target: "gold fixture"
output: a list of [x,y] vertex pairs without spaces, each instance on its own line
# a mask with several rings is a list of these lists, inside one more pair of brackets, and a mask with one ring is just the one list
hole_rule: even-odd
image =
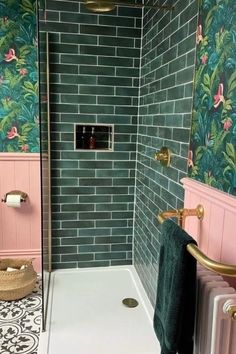
[[167,167],[169,167],[170,166],[171,152],[167,147],[163,147],[158,151],[156,152],[154,158],[156,159],[154,160],[160,161],[161,165]]
[[0,200],[5,203],[6,203],[7,199],[7,196],[10,195],[20,195],[21,199],[20,200],[21,202],[25,202],[28,195],[27,194],[27,193],[17,190],[12,190],[14,191],[11,191],[5,194],[7,195],[3,196],[5,197]]
[[[208,269],[224,276],[236,277],[236,265],[232,265],[218,262],[213,260],[207,257],[195,244],[191,243],[186,246],[188,252],[203,266]],[[174,217],[178,218],[178,225],[182,227],[184,223],[185,218],[189,216],[197,216],[199,220],[203,219],[204,213],[204,209],[202,205],[198,205],[195,209],[180,209],[165,211],[161,213],[157,216],[158,222],[162,223],[168,218]],[[230,304],[227,307],[225,312],[229,314],[232,320],[236,321],[236,305]]]
[[180,227],[183,227],[184,226],[185,218],[189,216],[198,216],[196,217],[200,220],[202,220],[204,216],[204,210],[203,206],[199,204],[195,209],[187,209],[183,208],[183,209],[170,210],[162,212],[157,216],[159,222],[162,223],[163,223],[165,219],[173,217],[175,217],[178,219],[178,223]]
[[236,321],[236,305],[233,304],[232,300],[229,300],[224,304],[223,309],[224,313],[227,313],[232,319],[232,320]]
[[141,4],[119,0],[118,1],[106,0],[84,0],[85,7],[89,10],[100,13],[105,12],[112,11],[115,7],[116,5],[125,6],[123,7],[141,8],[145,7],[146,8],[150,8],[159,10],[160,9],[169,11],[174,9],[174,5],[149,5]]
[[115,5],[113,2],[109,1],[103,1],[89,0],[85,0],[85,5],[87,9],[92,11],[93,12],[98,12],[100,13],[107,12],[111,11],[115,9]]
[[213,260],[208,257],[194,244],[188,244],[187,247],[188,252],[201,264],[206,268],[220,274],[225,276],[236,277],[236,265],[232,265],[218,262]]
[[126,307],[133,308],[138,306],[138,301],[136,299],[132,298],[126,298],[122,300],[122,302]]
[[234,305],[230,306],[229,307],[229,308],[227,312],[232,318],[235,322],[236,320],[236,306],[232,306]]

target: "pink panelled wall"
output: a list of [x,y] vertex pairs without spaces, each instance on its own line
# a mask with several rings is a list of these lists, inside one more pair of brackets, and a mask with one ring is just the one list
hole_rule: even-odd
[[17,153],[0,153],[0,198],[2,199],[4,195],[12,190],[20,190],[27,193],[28,197],[25,203],[22,203],[20,208],[15,208],[9,207],[3,202],[0,203],[0,258],[6,258],[10,257],[19,258],[33,258],[34,267],[37,272],[41,272],[41,210],[40,187],[40,154],[36,153],[27,154]]
[[236,233],[235,229],[236,223],[236,197],[234,197],[202,183],[189,178],[183,178],[181,181],[185,190],[184,207],[187,208],[194,208],[200,203],[204,208],[204,217],[202,221],[200,221],[195,217],[186,218],[185,229],[191,236],[195,238],[198,243],[199,248],[212,259],[225,263],[236,264]]

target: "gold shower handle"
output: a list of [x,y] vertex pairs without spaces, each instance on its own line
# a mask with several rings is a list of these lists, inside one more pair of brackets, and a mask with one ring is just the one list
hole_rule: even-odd
[[154,160],[161,161],[159,162],[163,165],[161,166],[166,166],[166,167],[170,166],[171,155],[171,151],[167,147],[163,147],[158,151],[156,152],[154,158],[156,159]]

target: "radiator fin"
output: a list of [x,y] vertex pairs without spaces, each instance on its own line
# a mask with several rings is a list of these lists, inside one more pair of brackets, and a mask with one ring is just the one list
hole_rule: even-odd
[[198,266],[197,273],[197,306],[195,322],[194,349],[194,354],[236,354],[236,322],[232,320],[228,314],[224,313],[224,306],[227,301],[232,300],[236,305],[236,292],[234,288],[230,287],[228,283],[220,276],[210,271],[204,269],[200,266]]

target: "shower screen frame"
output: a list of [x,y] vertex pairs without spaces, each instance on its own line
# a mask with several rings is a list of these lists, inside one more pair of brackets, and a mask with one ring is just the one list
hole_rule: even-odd
[[51,152],[50,129],[50,107],[49,84],[50,86],[49,77],[49,32],[40,31],[40,20],[39,22],[38,34],[39,40],[39,65],[40,109],[40,143],[41,151],[40,155],[41,175],[41,226],[42,272],[42,331],[46,331],[46,323],[48,303],[50,285],[51,263]]

